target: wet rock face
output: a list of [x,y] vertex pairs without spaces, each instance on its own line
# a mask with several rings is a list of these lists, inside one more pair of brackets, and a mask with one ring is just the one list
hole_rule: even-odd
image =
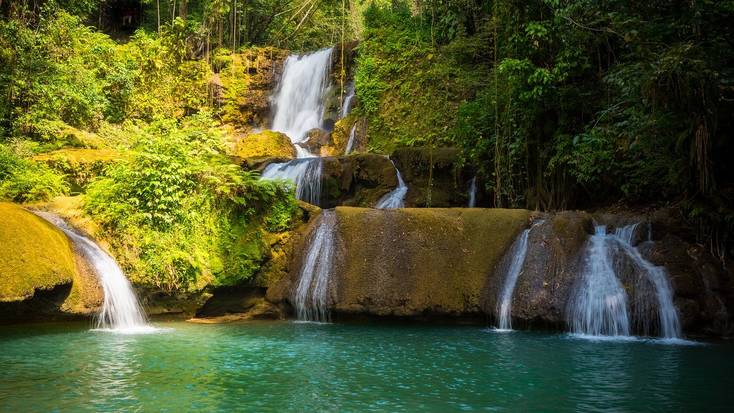
[[469,182],[473,175],[467,170],[459,166],[460,149],[450,148],[402,148],[396,150],[391,156],[407,185],[409,189],[406,198],[406,205],[410,207],[465,207],[468,203]]
[[50,223],[17,205],[9,203],[0,203],[0,323],[25,321],[37,319],[73,318],[90,316],[98,310],[102,300],[102,293],[96,277],[87,264],[85,259],[75,252],[74,246],[62,232]]
[[[562,328],[566,321],[566,304],[580,273],[581,261],[580,254],[593,228],[590,215],[582,212],[567,211],[552,215],[538,216],[536,220],[542,219],[543,223],[533,226],[528,237],[528,251],[514,292],[512,304],[512,319],[522,324],[558,327]],[[490,274],[484,287],[482,305],[483,311],[493,317],[497,315],[498,299],[504,281],[505,273],[503,268],[498,267]]]
[[691,333],[721,336],[731,336],[734,332],[734,275],[731,270],[731,262],[725,269],[703,246],[687,242],[675,234],[658,232],[653,229],[654,243],[648,243],[641,249],[644,256],[653,263],[664,266],[668,272],[675,294],[674,301],[679,313],[683,330]]
[[216,105],[220,110],[222,118],[225,122],[238,126],[263,126],[268,123],[271,112],[271,107],[270,97],[277,84],[283,69],[283,63],[289,53],[285,50],[268,47],[262,48],[250,48],[238,53],[225,56],[216,56],[213,61],[216,74],[210,82],[210,89]]
[[[392,190],[397,184],[397,179],[393,165],[387,157],[373,154],[355,154],[349,156],[327,157],[322,158],[321,205],[326,208],[332,208],[338,205],[373,207],[382,196]],[[244,168],[262,171],[272,162],[282,162],[283,158],[268,158],[263,160],[246,160],[243,164]]]
[[306,137],[305,141],[299,144],[310,152],[314,154],[320,154],[322,151],[322,147],[329,145],[331,143],[331,139],[330,132],[319,128],[315,128],[310,130],[306,133]]
[[282,318],[282,312],[275,306],[265,300],[265,288],[244,286],[246,287],[226,287],[217,289],[213,291],[211,296],[201,308],[197,310],[196,317],[221,317],[231,315],[238,315],[242,319],[278,319]]
[[358,155],[324,158],[322,188],[322,205],[328,209],[339,205],[373,207],[381,197],[392,190],[397,184],[397,179],[394,168],[390,160],[383,156],[372,154],[356,154]]
[[[567,308],[569,300],[582,277],[584,251],[594,230],[592,216],[586,212],[569,211],[552,214],[535,214],[522,210],[476,209],[406,209],[389,211],[357,208],[339,207],[337,211],[336,247],[329,292],[332,312],[338,317],[362,315],[419,318],[468,317],[495,322],[499,295],[507,275],[500,263],[519,233],[533,223],[528,239],[528,251],[513,294],[512,315],[514,327],[567,329]],[[646,259],[667,269],[674,292],[674,302],[678,310],[685,335],[732,335],[733,276],[701,246],[689,243],[676,234],[653,229],[653,240],[648,242],[646,229],[641,227],[632,242]],[[631,263],[621,254],[612,260],[616,272],[627,293],[633,334],[659,334],[656,324],[657,302],[650,281],[633,268]],[[303,236],[295,248],[288,274],[268,288],[268,300],[287,307],[293,287],[298,281],[301,256],[306,247]],[[620,226],[644,220],[639,216],[617,222]],[[653,228],[666,228],[653,221]]]
[[[440,209],[421,209],[381,210],[340,207],[336,209],[337,220],[335,256],[330,288],[330,295],[335,315],[366,315],[405,317],[444,316],[460,317],[465,316],[481,318],[480,294],[486,278],[519,232],[527,225],[529,212],[524,210]],[[287,281],[288,286],[280,285],[268,292],[269,299],[289,301],[287,293],[298,280],[300,265],[295,265]],[[462,257],[459,261],[449,257]]]

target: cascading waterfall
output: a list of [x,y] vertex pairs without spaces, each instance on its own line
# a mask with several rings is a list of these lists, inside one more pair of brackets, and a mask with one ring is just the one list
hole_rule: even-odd
[[500,293],[497,310],[498,324],[498,330],[508,331],[512,329],[511,322],[511,307],[513,294],[527,254],[529,233],[536,225],[540,225],[543,221],[541,220],[534,223],[531,227],[524,230],[513,243],[508,253],[503,259],[501,268],[507,269],[503,287]]
[[50,222],[63,231],[79,249],[82,254],[94,268],[104,292],[104,298],[102,308],[97,319],[97,328],[130,333],[150,331],[155,329],[147,324],[146,317],[139,303],[131,284],[113,258],[103,250],[93,241],[75,232],[60,218],[52,214],[43,212],[37,212],[38,215]]
[[328,322],[330,318],[328,306],[328,291],[335,245],[336,215],[333,210],[324,210],[317,227],[311,236],[301,269],[299,281],[296,288],[293,300],[299,320],[307,321]]
[[351,109],[351,103],[355,95],[355,85],[353,81],[348,84],[346,91],[346,94],[344,98],[340,112],[340,117],[342,118],[346,117],[349,113]]
[[[622,250],[633,263],[636,269],[640,271],[652,285],[654,289],[656,298],[660,330],[660,335],[664,338],[680,338],[682,334],[677,310],[673,302],[673,290],[667,272],[664,267],[654,265],[643,257],[637,247],[633,246],[633,237],[637,229],[639,224],[634,224],[621,227],[616,229],[614,234]],[[648,241],[650,241],[650,235],[648,226]]]
[[398,182],[398,186],[393,190],[382,197],[378,202],[376,206],[377,209],[395,209],[404,207],[404,199],[407,193],[408,189],[395,163],[391,160],[396,172]]
[[606,232],[606,226],[596,225],[595,234],[591,236],[583,256],[583,268],[580,283],[576,288],[569,302],[568,321],[573,333],[597,336],[605,335],[612,336],[630,336],[630,325],[627,310],[627,295],[613,268],[609,246],[610,238]]
[[283,180],[290,180],[296,185],[296,198],[317,205],[320,199],[322,160],[300,145],[309,130],[321,127],[324,108],[324,95],[327,88],[333,47],[304,55],[291,55],[285,61],[283,74],[277,92],[273,98],[275,110],[272,129],[287,134],[295,146],[298,159],[283,163],[269,164],[260,176],[264,179]]
[[[294,144],[304,141],[308,130],[321,127],[324,110],[324,95],[329,83],[329,74],[333,47],[304,55],[291,55],[286,59],[282,76],[278,90],[273,99],[275,110],[271,129],[287,134]],[[309,156],[306,150],[303,156],[299,153],[299,158]]]
[[322,166],[323,162],[321,158],[304,158],[300,159],[296,159],[286,163],[274,163],[267,166],[263,171],[261,175],[261,179],[270,179],[289,180],[295,183],[296,191],[296,198],[315,205],[319,205],[321,193],[321,180]]
[[345,155],[348,155],[353,149],[355,140],[356,130],[357,124],[355,123],[352,127],[350,131],[348,142],[345,149]]
[[474,208],[476,205],[477,180],[476,176],[471,179],[469,183],[468,200],[468,208]]

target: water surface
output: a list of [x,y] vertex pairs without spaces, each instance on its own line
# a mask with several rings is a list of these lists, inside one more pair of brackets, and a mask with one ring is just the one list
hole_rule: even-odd
[[90,331],[86,324],[61,324],[0,327],[0,411],[275,411],[436,411],[582,411],[729,411],[732,402],[734,346],[726,342],[698,346],[672,345],[651,341],[592,341],[560,334],[522,332],[500,333],[479,328],[408,325],[354,325],[281,322],[266,322],[220,325],[201,325],[173,322],[156,324],[165,330],[155,334],[127,335]]

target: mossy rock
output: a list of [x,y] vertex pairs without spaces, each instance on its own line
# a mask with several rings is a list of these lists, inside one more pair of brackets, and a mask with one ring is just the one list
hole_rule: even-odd
[[16,205],[8,203],[0,203],[0,301],[9,302],[29,299],[39,290],[49,290],[64,284],[71,284],[76,274],[75,257],[70,242],[64,234],[50,223]]
[[286,158],[291,159],[296,156],[296,151],[288,136],[282,133],[268,130],[248,135],[237,141],[234,151],[237,157],[246,159],[271,158]]
[[224,122],[241,127],[245,126],[260,125],[266,123],[270,113],[270,96],[277,85],[283,66],[283,62],[290,53],[286,50],[269,47],[251,47],[232,54],[219,54],[215,57],[214,64],[216,73],[210,81],[209,86],[214,102],[220,109],[220,115]]
[[473,175],[461,165],[460,159],[461,153],[458,148],[438,148],[416,147],[414,148],[401,148],[394,151],[391,156],[399,170],[409,189],[406,198],[406,205],[420,207],[462,207],[467,205],[468,197],[469,181]]
[[397,184],[395,169],[389,159],[383,156],[374,154],[353,154],[355,155],[323,158],[322,181],[322,194],[321,205],[330,208],[339,205],[370,207],[374,206],[381,197],[392,190]]
[[335,278],[334,303],[333,308],[340,313],[351,313],[411,317],[427,315],[476,316],[481,315],[480,296],[486,280],[520,231],[528,225],[530,212],[526,210],[494,209],[414,209],[380,210],[344,207],[338,207],[336,211],[338,224]]
[[117,151],[109,149],[100,149],[75,148],[71,149],[63,149],[50,152],[36,156],[34,160],[45,163],[54,169],[66,174],[73,188],[79,190],[86,186],[91,180],[103,173],[105,167],[111,163],[121,158],[122,155]]

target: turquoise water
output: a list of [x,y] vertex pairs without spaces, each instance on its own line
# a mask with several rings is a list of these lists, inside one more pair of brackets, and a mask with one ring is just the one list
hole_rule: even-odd
[[384,412],[417,411],[443,412],[460,411],[656,411],[673,412],[731,411],[734,391],[734,346],[725,343],[691,346],[644,341],[624,342],[594,342],[561,334],[519,332],[499,333],[475,327],[451,327],[408,325],[327,325],[286,322],[266,322],[220,325],[201,325],[174,322],[157,324],[166,331],[144,335],[118,335],[106,332],[91,332],[85,324],[33,325],[0,328],[0,412],[59,411],[275,411]]

